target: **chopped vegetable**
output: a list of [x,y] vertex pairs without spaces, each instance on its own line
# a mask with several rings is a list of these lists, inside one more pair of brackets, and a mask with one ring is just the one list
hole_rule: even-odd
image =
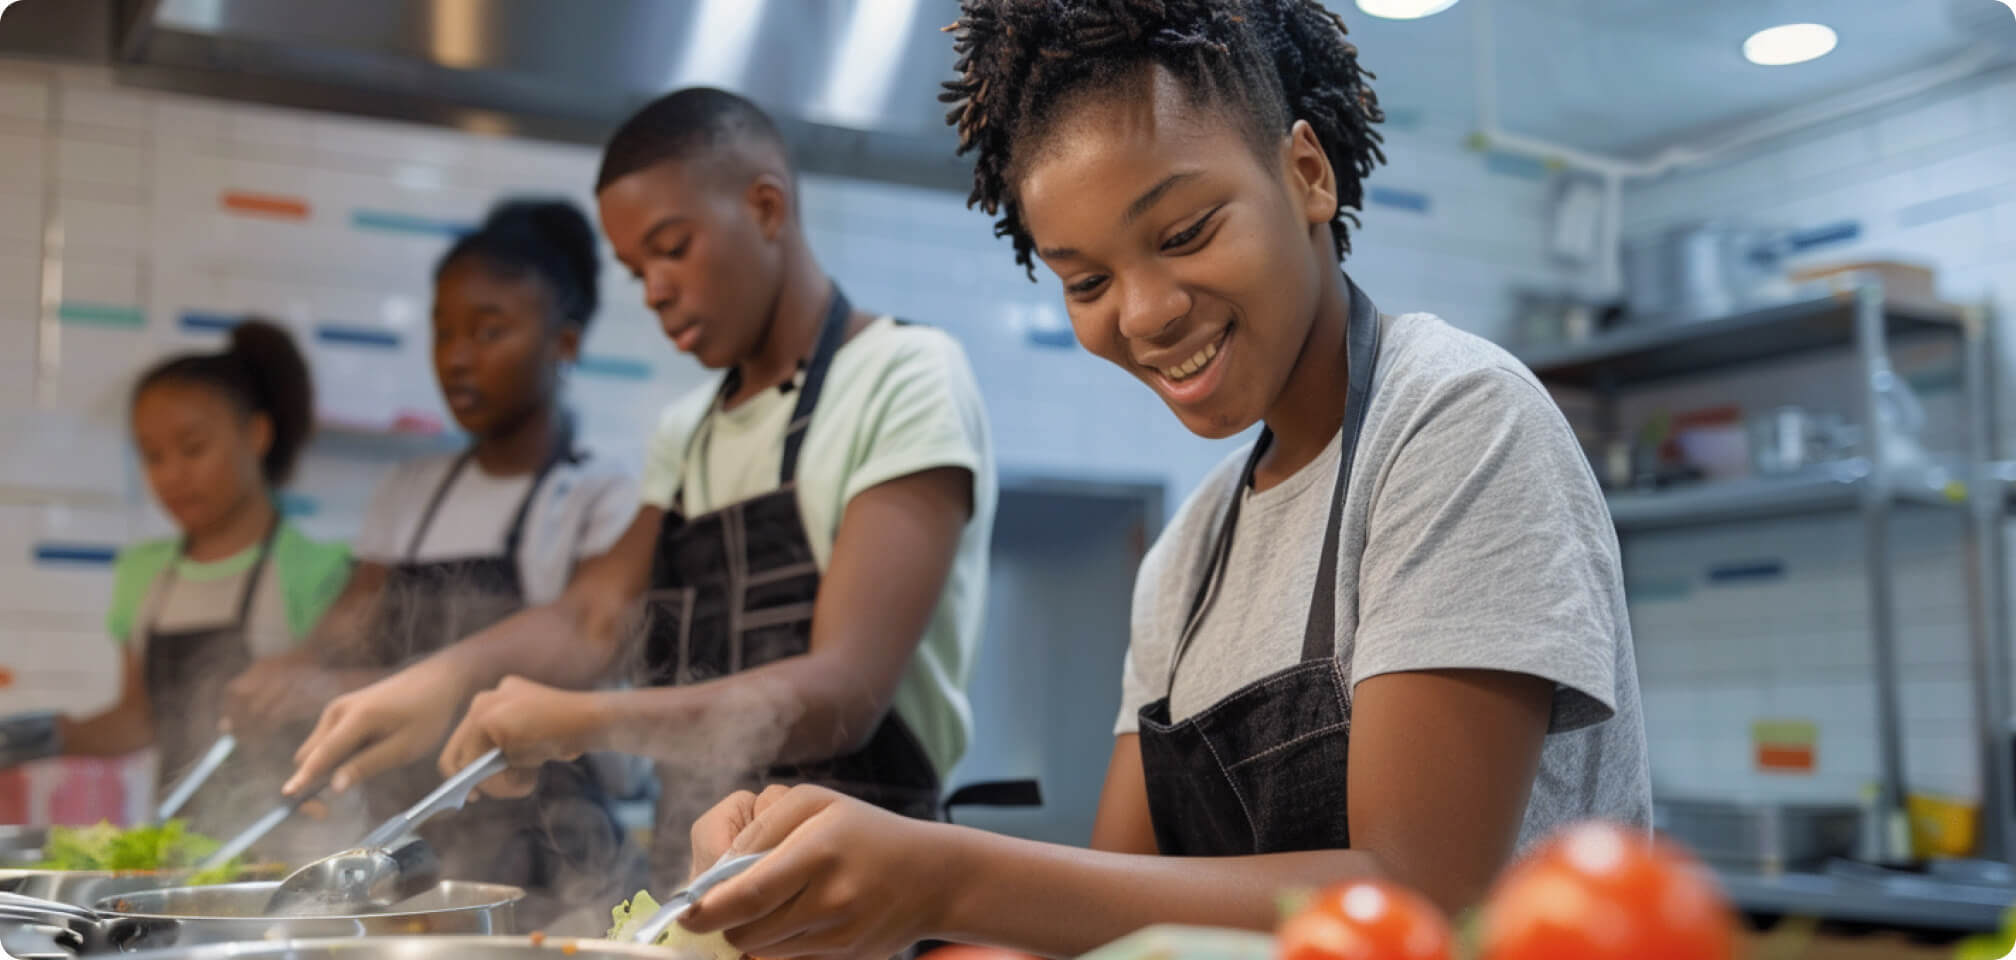
[[[729,944],[724,933],[696,934],[675,922],[655,941],[656,945],[666,946],[685,951],[702,960],[739,960],[742,952]],[[611,910],[613,924],[608,936],[611,940],[628,941],[636,931],[658,911],[660,904],[646,891],[641,891],[634,897]]]
[[[103,821],[93,827],[52,827],[42,849],[43,859],[35,869],[62,870],[154,871],[190,868],[217,850],[221,843],[209,837],[188,831],[185,820],[170,820],[160,824],[122,829]],[[235,860],[221,867],[192,873],[187,879],[191,885],[228,882],[240,871]]]

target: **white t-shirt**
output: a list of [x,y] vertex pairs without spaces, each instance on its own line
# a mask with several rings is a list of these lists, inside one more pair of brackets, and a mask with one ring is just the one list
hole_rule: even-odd
[[[424,562],[500,555],[510,526],[534,475],[492,476],[473,460],[464,466],[441,502],[413,558],[407,555],[424,512],[459,455],[439,455],[402,463],[380,484],[368,507],[353,548],[358,560],[391,566],[413,559]],[[517,562],[528,606],[549,603],[560,597],[579,561],[599,555],[611,547],[632,521],[638,507],[634,481],[617,465],[584,453],[579,462],[555,464],[527,511]]]
[[[857,493],[891,480],[939,467],[964,468],[973,475],[973,514],[963,531],[946,585],[895,696],[894,709],[919,739],[942,777],[964,753],[971,731],[971,711],[965,690],[982,629],[989,549],[997,491],[986,413],[963,348],[948,334],[929,327],[899,324],[886,317],[874,321],[836,352],[800,451],[796,494],[816,563],[825,572],[845,507]],[[778,489],[785,432],[798,392],[769,389],[729,411],[718,410],[718,378],[668,407],[648,448],[642,501],[668,509],[677,490],[687,515],[696,515]]]

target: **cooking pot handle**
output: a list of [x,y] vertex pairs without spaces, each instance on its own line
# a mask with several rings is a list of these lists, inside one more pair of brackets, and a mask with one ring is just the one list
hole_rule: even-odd
[[108,916],[100,923],[100,929],[107,943],[121,952],[177,945],[183,921],[175,918],[122,916]]

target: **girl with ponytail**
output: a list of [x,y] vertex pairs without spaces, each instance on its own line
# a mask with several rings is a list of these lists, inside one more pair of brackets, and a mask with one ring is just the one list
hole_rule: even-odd
[[1340,265],[1353,247],[1365,181],[1382,162],[1379,103],[1341,20],[1316,0],[962,0],[948,120],[975,161],[972,197],[1032,275],[1038,261],[1059,278],[1078,342],[1150,389],[1192,433],[1222,439],[1263,427],[1192,494],[1141,564],[1108,775],[1088,851],[896,817],[830,791],[805,786],[730,797],[693,828],[695,867],[725,854],[770,851],[762,862],[714,890],[680,921],[696,932],[720,931],[750,956],[885,956],[929,936],[1070,957],[1155,923],[1271,928],[1280,891],[1380,877],[1417,889],[1452,913],[1477,902],[1510,856],[1568,821],[1593,817],[1650,827],[1649,773],[1617,546],[1603,497],[1567,423],[1529,371],[1502,350],[1426,314],[1383,315]]
[[[599,260],[593,226],[574,204],[558,200],[505,201],[443,254],[433,270],[432,361],[442,398],[471,443],[462,451],[412,460],[394,467],[369,501],[355,544],[357,572],[316,639],[320,665],[271,663],[233,683],[233,709],[248,717],[316,714],[333,695],[365,685],[531,605],[551,602],[565,588],[578,564],[608,550],[638,508],[634,482],[620,464],[593,456],[576,434],[563,385],[597,309]],[[606,926],[606,905],[635,889],[643,861],[616,824],[609,794],[628,789],[629,767],[615,758],[592,757],[544,766],[532,797],[481,802],[432,820],[422,831],[442,860],[444,874],[524,887],[517,920],[528,928],[548,928],[571,907],[594,905],[593,933]],[[361,791],[372,818],[389,818],[438,786],[442,775],[431,760],[400,767],[368,781]]]
[[[233,328],[225,351],[176,355],[147,370],[134,385],[129,405],[133,437],[150,491],[179,532],[176,536],[130,544],[117,555],[108,631],[122,653],[121,692],[113,706],[91,717],[44,717],[38,748],[0,757],[0,765],[42,754],[116,755],[154,746],[160,783],[172,783],[219,737],[225,684],[258,659],[282,656],[300,648],[349,577],[347,548],[312,540],[279,515],[275,496],[291,475],[313,427],[313,390],[307,366],[289,333],[269,322],[248,318]],[[203,832],[227,831],[258,795],[272,796],[291,748],[272,730],[247,729],[227,769],[218,771],[182,812]],[[36,721],[16,717],[5,724],[19,732]]]

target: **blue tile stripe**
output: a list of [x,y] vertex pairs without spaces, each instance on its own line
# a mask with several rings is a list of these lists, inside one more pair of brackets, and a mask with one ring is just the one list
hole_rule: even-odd
[[362,209],[352,210],[351,227],[363,230],[451,237],[458,238],[474,230],[473,225],[463,222],[438,219],[397,212]]
[[1431,204],[1430,196],[1420,192],[1384,187],[1371,187],[1368,192],[1368,199],[1372,204],[1419,213],[1427,213]]
[[1787,242],[1793,252],[1800,253],[1823,247],[1850,242],[1860,237],[1863,228],[1859,221],[1849,220],[1793,232],[1787,236]]
[[1768,559],[1716,565],[1708,569],[1707,578],[1711,584],[1726,584],[1784,579],[1785,566],[1782,560]]
[[319,513],[320,503],[317,498],[303,494],[291,492],[282,492],[278,498],[278,505],[282,514],[289,517],[309,517]]
[[653,374],[653,368],[646,362],[628,357],[604,355],[582,355],[577,364],[577,370],[583,375],[610,379],[649,380]]
[[185,311],[179,316],[178,323],[183,330],[190,332],[224,332],[234,328],[245,318],[241,315],[202,312],[200,311]]
[[1926,225],[1980,210],[1987,210],[2007,200],[2016,199],[2016,185],[1985,187],[1944,196],[1903,207],[1897,212],[1898,225],[1907,228]]
[[44,542],[33,545],[33,560],[37,565],[111,566],[116,559],[118,548],[111,546],[80,543]]
[[386,330],[335,325],[321,325],[315,328],[316,339],[322,343],[392,349],[397,349],[401,343],[401,337],[397,334]]
[[1069,349],[1076,346],[1075,334],[1068,326],[1062,327],[1029,328],[1025,334],[1028,342],[1036,346],[1057,349]]

